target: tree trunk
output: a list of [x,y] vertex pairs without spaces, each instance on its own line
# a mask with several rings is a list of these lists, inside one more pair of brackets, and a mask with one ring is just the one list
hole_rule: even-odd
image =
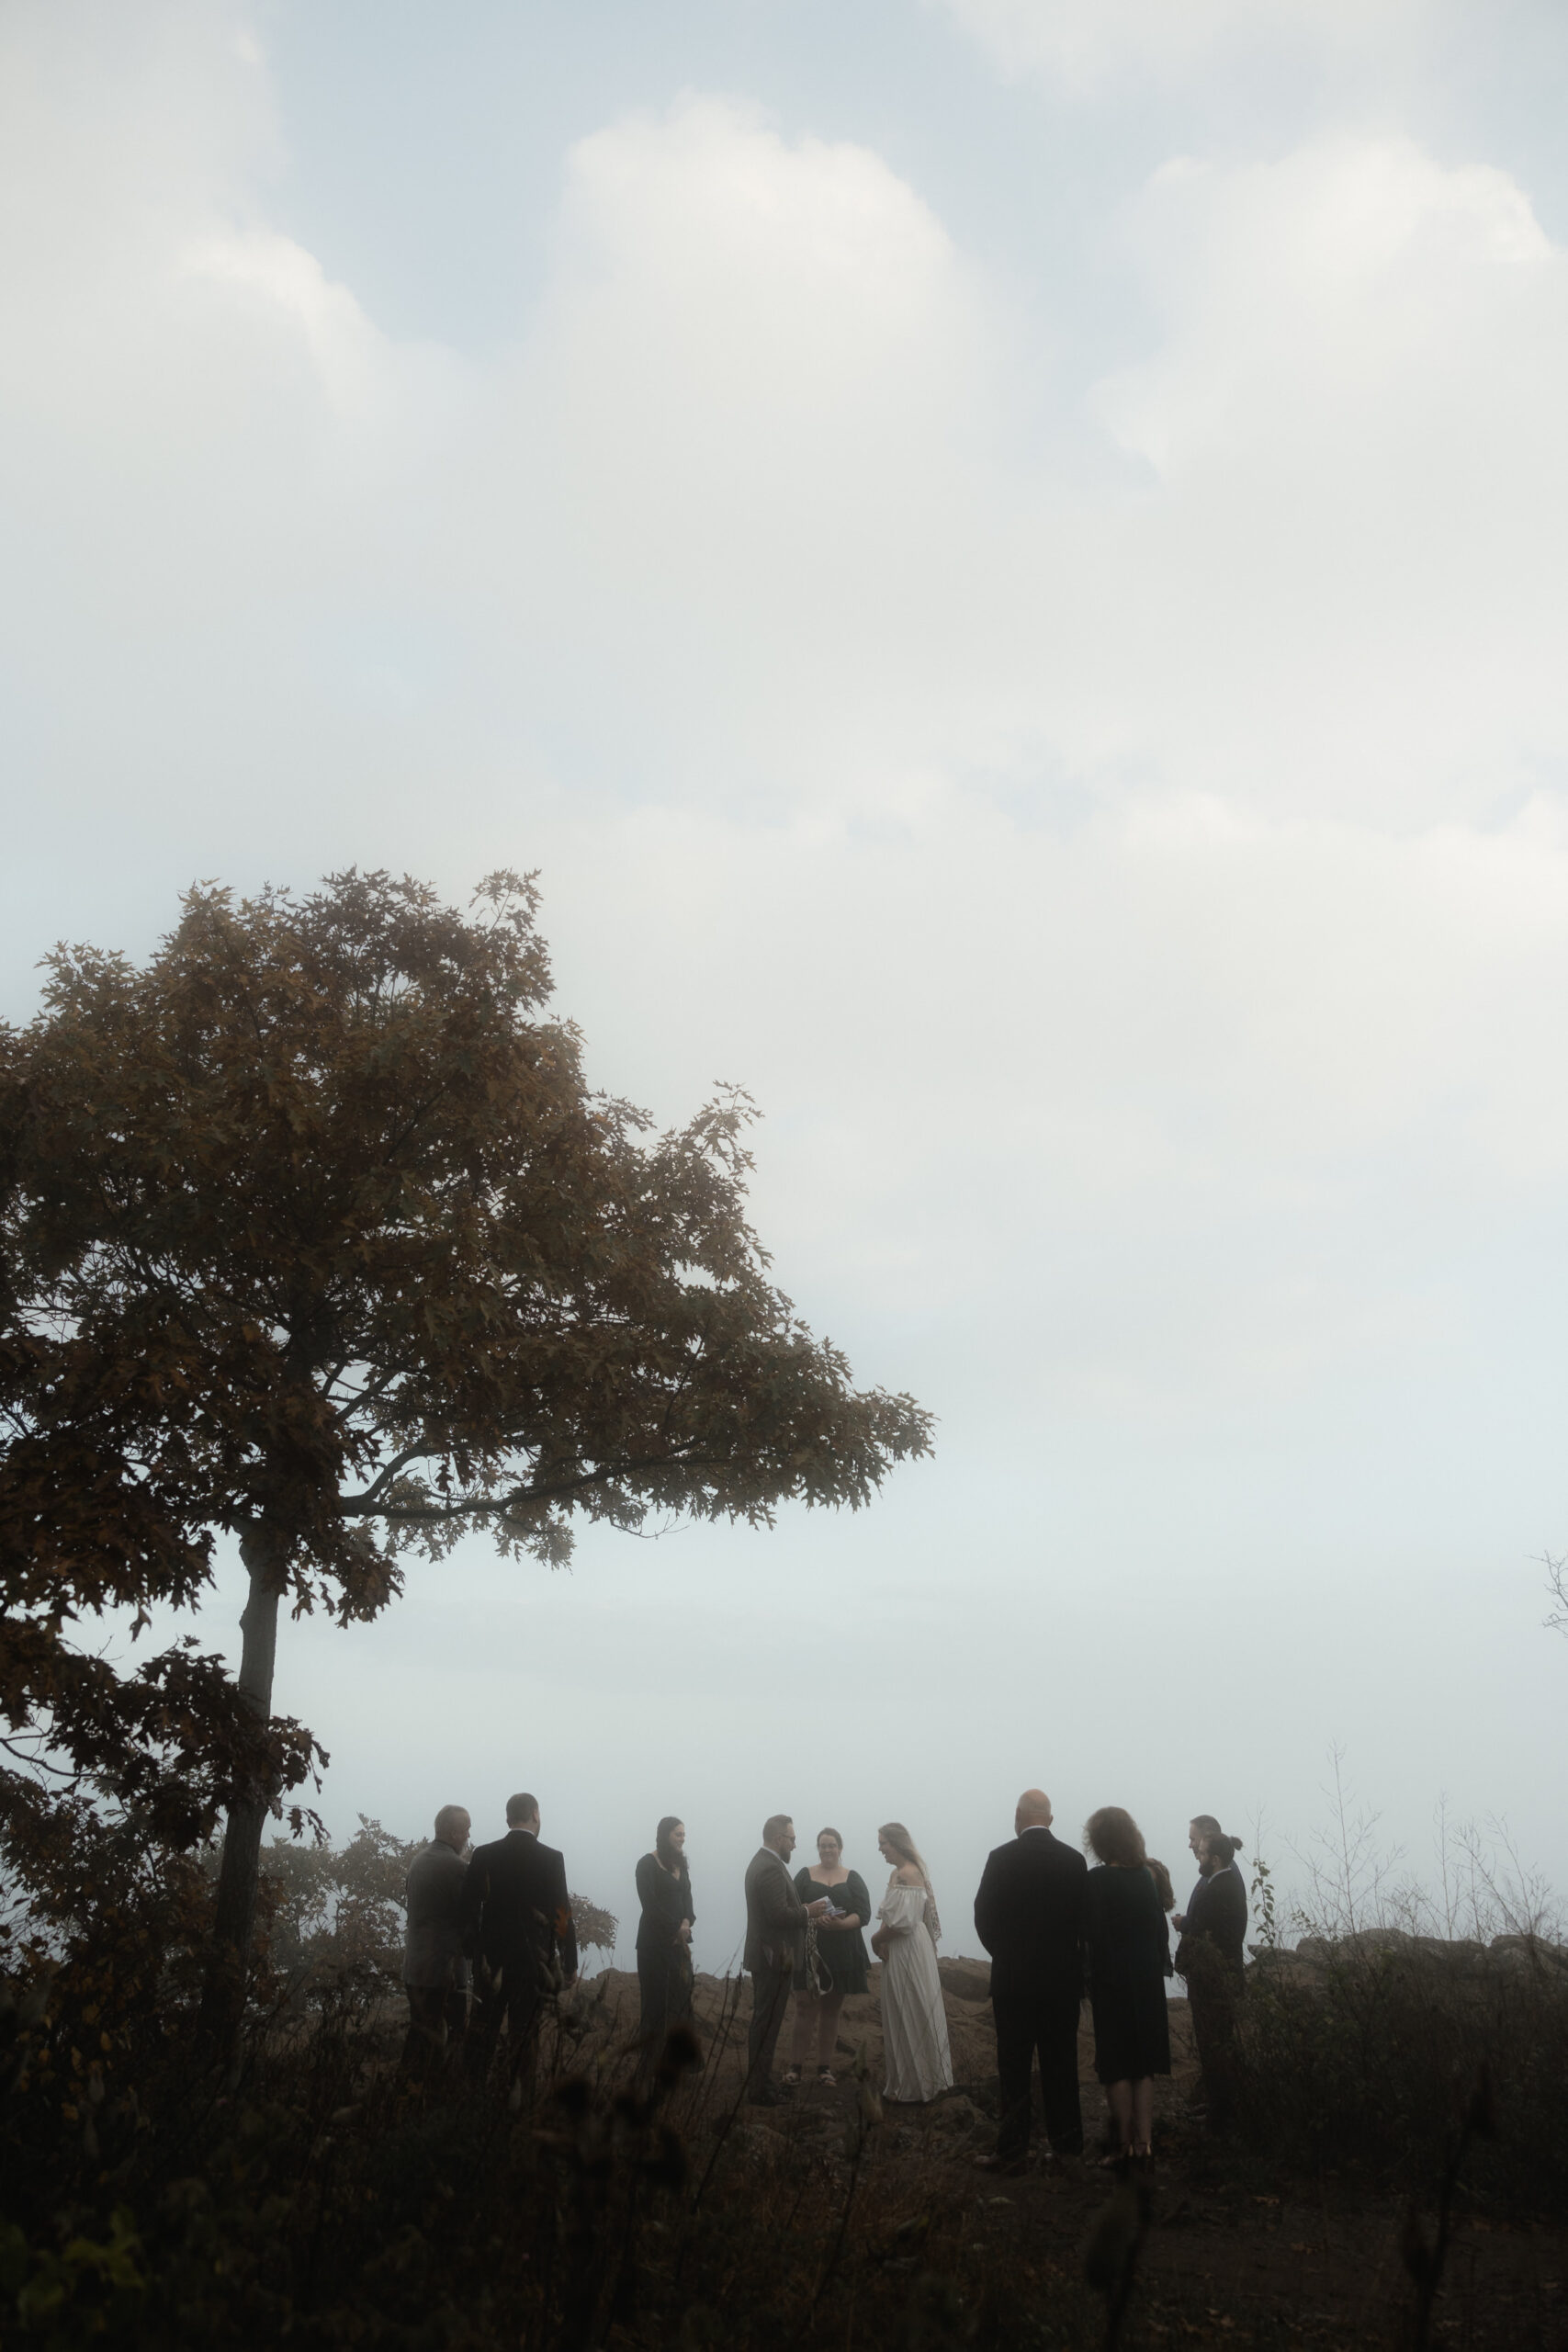
[[[209,1958],[198,2023],[198,2038],[212,2056],[230,2056],[237,2045],[251,1964],[258,1884],[260,1845],[275,1791],[258,1786],[229,1808],[220,1871],[212,1946]],[[238,1687],[244,1702],[264,1722],[270,1718],[281,1585],[276,1566],[277,1546],[265,1529],[257,1526],[241,1539],[241,1556],[249,1573],[249,1594],[242,1616],[243,1645]]]

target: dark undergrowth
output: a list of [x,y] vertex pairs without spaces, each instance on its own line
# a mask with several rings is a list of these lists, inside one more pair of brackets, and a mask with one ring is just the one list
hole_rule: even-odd
[[[1393,2342],[1386,2312],[1435,2256],[1438,2200],[1447,2176],[1455,2226],[1483,2213],[1497,2226],[1562,2213],[1568,2176],[1559,2099],[1568,2057],[1568,1988],[1547,1956],[1500,1974],[1346,1952],[1312,1974],[1255,1971],[1242,2032],[1241,2131],[1217,2147],[1174,2120],[1166,2136],[1175,2166],[1155,2188],[1162,2252],[1143,2235],[1150,2216],[1109,2180],[986,2184],[961,2149],[881,2111],[870,2084],[845,2086],[839,2104],[762,2122],[732,2104],[735,2068],[717,2063],[731,2017],[705,2050],[677,2035],[647,2099],[591,1990],[564,2001],[545,2031],[537,2104],[525,2107],[500,2083],[476,2093],[452,2070],[422,2086],[399,2075],[400,2025],[370,1995],[255,2023],[241,2068],[225,2081],[197,2069],[175,1987],[166,2006],[110,2016],[60,1980],[11,1995],[4,2014],[0,2340],[21,2346],[225,2347],[295,2343],[444,2352],[504,2346],[525,2352],[723,2346],[727,2352],[1100,2345],[1114,2285],[1140,2273],[1123,2340],[1304,2341],[1296,2277],[1318,2226],[1292,2207],[1324,2205],[1323,2178],[1337,2180],[1334,2230],[1378,2227],[1393,2247],[1393,2282],[1375,2326],[1323,2340]],[[1240,2335],[1219,2310],[1213,2270],[1182,2267],[1201,2244],[1234,2268],[1283,2266],[1273,2313],[1257,2305]],[[1557,2343],[1540,2332],[1471,2340]]]
[[557,2076],[530,2108],[501,2083],[476,2094],[455,2074],[423,2086],[399,2076],[395,2030],[330,2021],[254,2048],[240,2083],[225,2091],[182,2069],[177,2044],[147,2086],[46,2106],[37,2080],[11,2092],[0,2279],[11,2318],[4,2340],[67,2347],[99,2341],[150,2347],[308,2343],[402,2347],[654,2346],[953,2345],[1080,2343],[1093,2304],[1074,2267],[1057,2280],[1049,2326],[1019,2310],[1019,2290],[1034,2304],[1037,2270],[1011,2279],[937,2166],[885,2148],[875,2097],[866,2086],[807,2143],[719,2104],[706,2089],[694,2041],[675,2035],[648,2098],[633,2094],[630,2052],[548,2028],[542,2075]]
[[1386,2187],[1421,2194],[1477,2088],[1483,2088],[1487,2124],[1466,2152],[1466,2196],[1508,2215],[1562,2214],[1568,2204],[1568,1966],[1558,1948],[1521,1937],[1505,1952],[1372,1937],[1319,1946],[1315,1963],[1255,1967],[1243,2007],[1240,2120],[1252,2148],[1298,2171],[1357,2168]]

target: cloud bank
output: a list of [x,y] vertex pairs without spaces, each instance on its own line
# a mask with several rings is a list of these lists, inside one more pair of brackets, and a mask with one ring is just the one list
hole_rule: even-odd
[[[999,1480],[981,1552],[1064,1563],[1094,1515],[1064,1453],[1134,1488],[1141,1448],[1209,1466],[1174,1573],[1214,1555],[1236,1448],[1285,1465],[1248,1500],[1243,1552],[1337,1449],[1368,1444],[1399,1474],[1365,1501],[1373,1535],[1412,1509],[1440,1547],[1457,1510],[1427,1479],[1432,1430],[1457,1453],[1509,1358],[1523,1386],[1549,1376],[1535,1267],[1568,1159],[1557,1008],[1568,981],[1564,684],[1568,265],[1506,168],[1442,163],[1402,130],[1338,124],[1262,159],[1175,154],[1126,198],[1108,236],[1136,300],[1122,358],[1083,397],[1060,370],[1049,285],[1028,300],[867,141],[788,132],[749,97],[701,90],[615,116],[564,148],[544,290],[497,355],[390,336],[276,214],[283,146],[265,53],[243,9],[140,11],[14,8],[0,31],[0,469],[11,526],[0,567],[14,824],[8,1004],[26,1012],[32,958],[58,931],[141,945],[197,874],[301,881],[348,859],[411,867],[457,892],[495,864],[542,865],[563,990],[606,1081],[679,1116],[720,1076],[746,1080],[767,1106],[757,1207],[785,1283],[872,1376],[911,1385],[941,1411],[953,1479]],[[1010,64],[1096,85],[1132,53],[1171,62],[1240,37],[1241,10],[949,4]],[[1488,1438],[1456,1516],[1518,1554],[1537,1541],[1550,1481]],[[1280,4],[1269,25],[1347,43],[1410,14]],[[1034,1444],[1043,1466],[1022,1500],[999,1465]]]

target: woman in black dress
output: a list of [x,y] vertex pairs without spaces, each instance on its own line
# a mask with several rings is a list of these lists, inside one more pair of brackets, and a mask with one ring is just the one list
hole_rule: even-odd
[[1220,1832],[1205,1831],[1197,1842],[1201,1875],[1187,1912],[1175,1920],[1181,1934],[1174,1966],[1187,1981],[1191,2019],[1210,2128],[1222,2132],[1229,2125],[1234,2101],[1235,2007],[1245,1986],[1245,1942],[1247,1919],[1247,1890],[1235,1859],[1241,1850],[1240,1842]]
[[794,1883],[807,1905],[827,1894],[837,1911],[814,1922],[816,1956],[827,1987],[818,1993],[805,1984],[795,1992],[792,2064],[783,2078],[787,2086],[795,2085],[809,2064],[814,2039],[817,2050],[817,2080],[825,2088],[837,2085],[832,2064],[840,2014],[846,1996],[869,1991],[869,1959],[863,1932],[872,1908],[868,1888],[859,1874],[842,1863],[842,1841],[838,1830],[829,1827],[818,1833],[817,1864],[798,1871]]
[[640,1909],[636,1949],[640,1997],[640,2072],[646,2076],[659,2060],[670,2026],[688,2020],[692,2015],[693,1972],[690,1955],[691,1931],[694,1917],[689,1871],[684,1854],[685,1828],[678,1816],[665,1816],[658,1826],[655,1849],[640,1858],[635,1873]]
[[1096,1812],[1086,1826],[1085,1842],[1100,1866],[1090,1870],[1086,1885],[1085,1926],[1098,2077],[1106,2088],[1118,2142],[1112,2164],[1152,2156],[1153,2076],[1170,2073],[1168,2022],[1165,1985],[1172,1971],[1168,1924],[1137,1826],[1124,1809],[1108,1806]]

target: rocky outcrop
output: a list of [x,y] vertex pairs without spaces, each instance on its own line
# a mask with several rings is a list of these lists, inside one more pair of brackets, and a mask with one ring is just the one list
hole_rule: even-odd
[[1446,1939],[1381,1927],[1359,1930],[1335,1939],[1307,1934],[1293,1948],[1251,1945],[1249,1973],[1257,1972],[1274,1981],[1312,1981],[1329,1969],[1354,1966],[1394,1965],[1438,1971],[1451,1976],[1479,1976],[1493,1973],[1539,1973],[1568,1978],[1568,1947],[1534,1935],[1500,1935],[1485,1944],[1471,1939]]

